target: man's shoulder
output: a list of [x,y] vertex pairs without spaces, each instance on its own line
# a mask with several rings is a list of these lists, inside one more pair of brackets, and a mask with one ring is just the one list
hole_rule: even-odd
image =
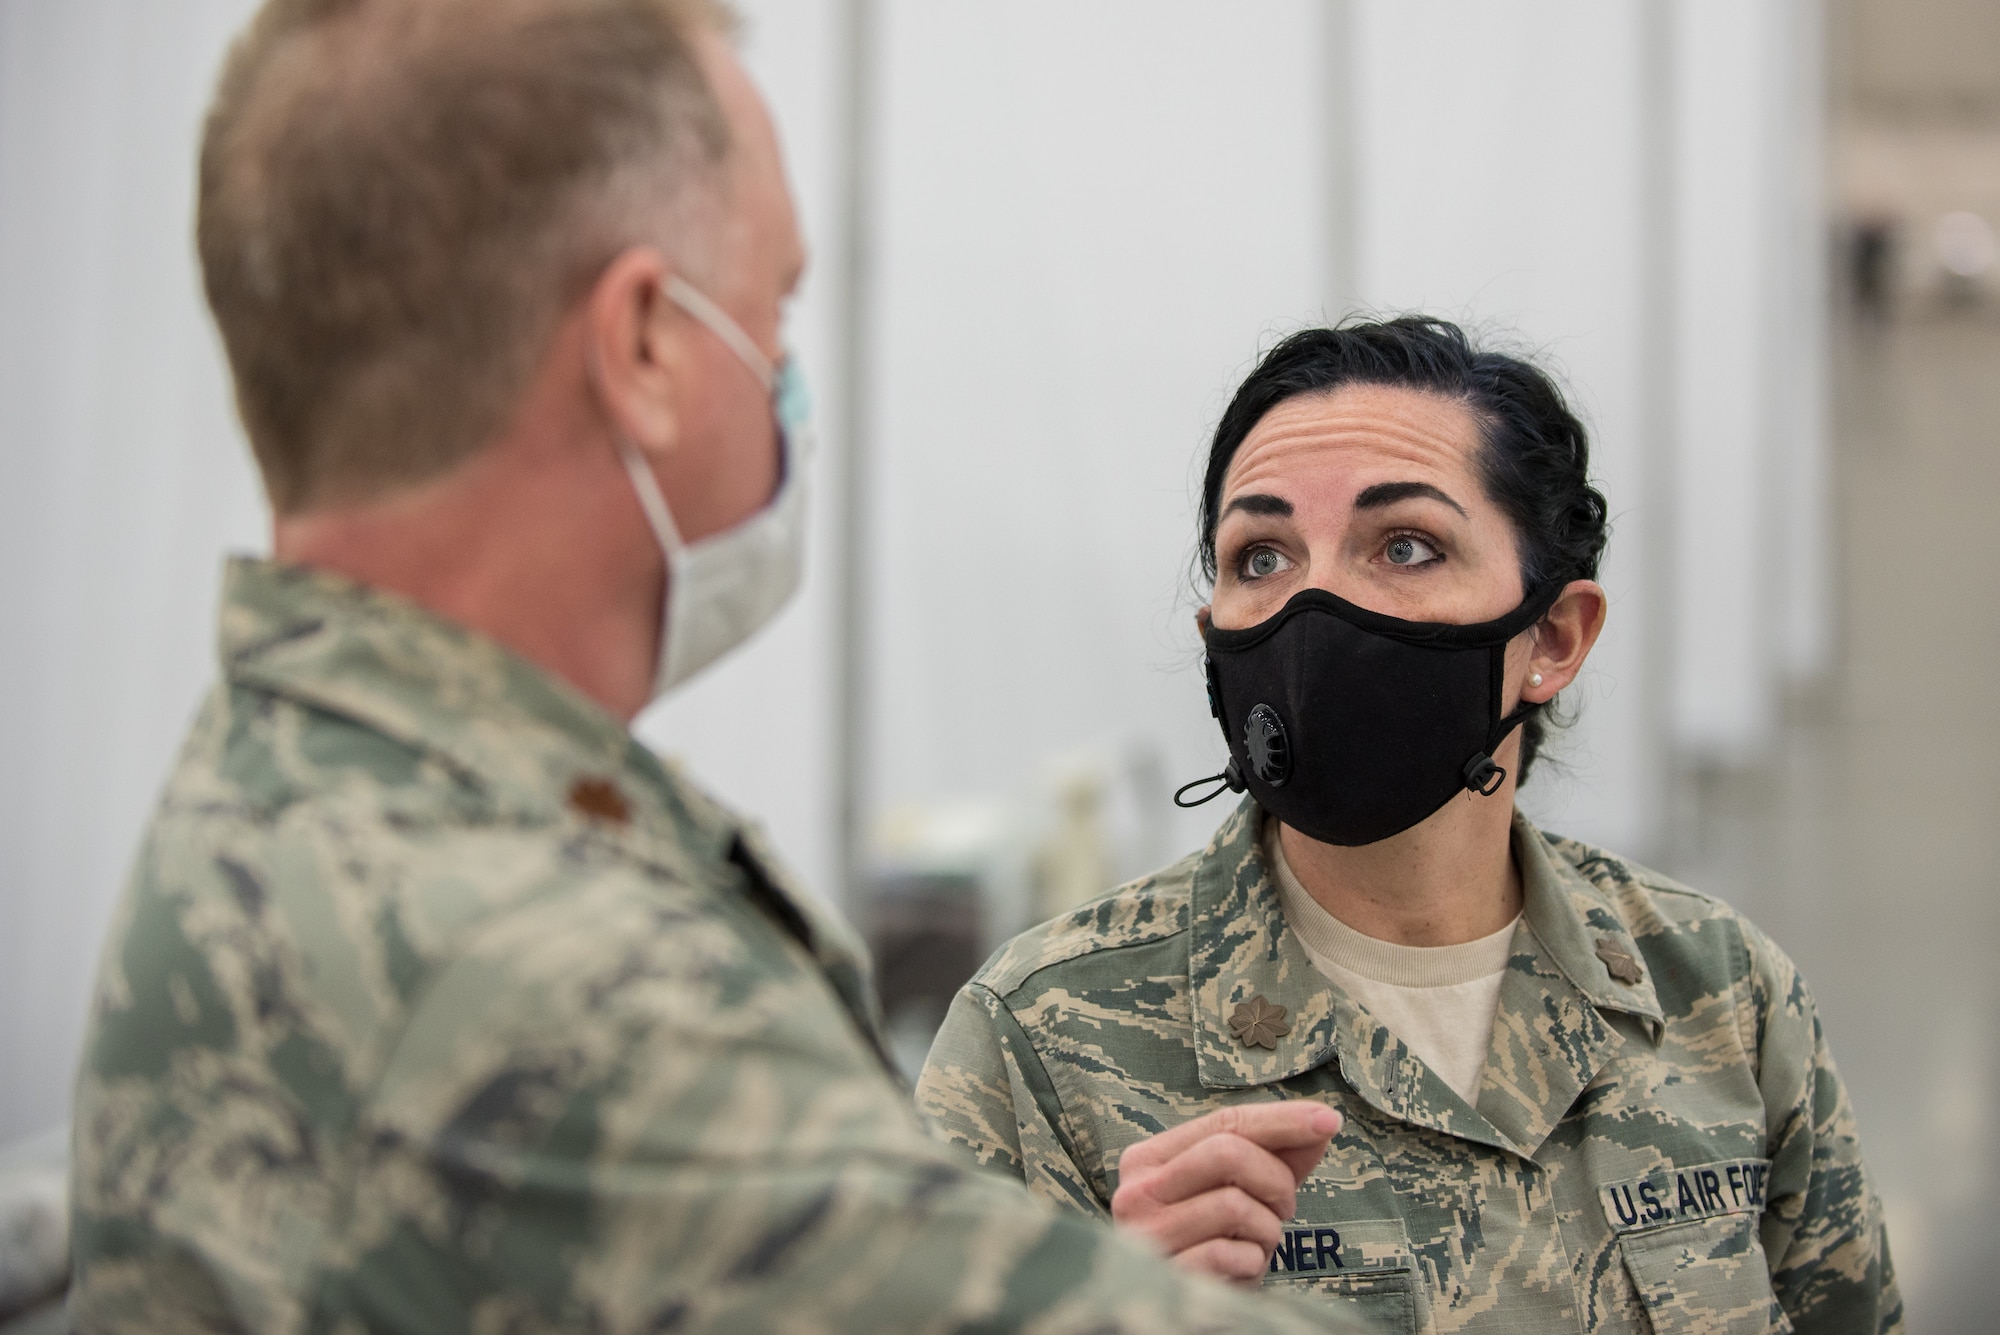
[[[614,820],[552,800],[533,808],[492,798],[443,764],[363,724],[282,696],[225,684],[206,703],[146,832],[101,971],[92,1030],[93,1057],[105,1076],[138,1074],[119,1054],[156,1044],[162,1017],[199,1012],[204,1022],[172,1046],[214,1044],[246,1054],[312,1049],[314,1079],[273,1070],[306,1104],[346,1105],[371,1083],[445,978],[471,970],[497,990],[557,952],[579,976],[614,971],[645,945],[649,969],[791,969],[797,966],[754,910],[721,892],[730,871],[717,851],[683,845],[680,824]],[[475,1031],[483,1013],[476,1005],[451,1011],[450,1023]]]
[[[513,954],[560,945],[580,967],[590,956],[621,957],[630,946],[601,930],[609,903],[640,901],[651,912],[714,916],[715,897],[634,861],[588,830],[468,817],[444,799],[399,787],[388,801],[373,780],[313,792],[283,791],[289,779],[249,792],[196,765],[177,776],[147,833],[113,926],[92,1024],[93,1060],[105,1077],[168,1069],[174,1050],[211,1046],[249,1058],[312,1049],[311,1074],[271,1071],[306,1105],[342,1106],[362,1092],[441,978],[476,953],[487,977],[502,986]],[[159,1046],[161,1024],[198,1014],[202,1021],[135,1067],[114,1057],[134,1045]],[[458,1021],[476,1027],[478,1011],[466,1011]]]
[[1187,933],[1193,875],[1202,853],[1196,853],[1158,872],[1127,883],[1067,913],[1036,926],[1009,941],[982,968],[973,981],[1004,997],[1030,984],[1061,980],[1085,980],[1106,972],[1121,972],[1127,967],[1121,957],[1136,948],[1160,945]]
[[553,874],[579,869],[564,856],[559,825],[499,810],[469,781],[435,758],[368,725],[288,697],[226,682],[210,694],[170,775],[146,832],[134,874],[133,897],[167,899],[225,938],[225,919],[252,924],[275,912],[268,925],[319,942],[376,931],[385,916],[445,914],[452,935],[462,935],[471,917],[509,902]]
[[181,816],[172,837],[186,855],[142,865],[113,938],[78,1093],[76,1143],[80,1292],[112,1302],[122,1274],[153,1286],[186,1254],[277,1312],[320,1283],[361,1283],[341,1267],[313,1276],[352,1242],[367,1265],[401,1263],[413,1225],[450,1214],[471,1176],[482,1183],[521,1182],[559,1162],[576,1209],[544,1220],[553,1247],[609,1247],[592,1221],[615,1213],[644,1170],[623,1165],[650,1155],[681,1163],[741,1148],[746,1162],[786,1153],[796,1165],[822,1155],[858,1163],[917,1142],[912,1115],[810,961],[746,899],[678,879],[586,829],[560,845],[477,824],[371,838],[324,802],[296,804],[275,823],[218,830],[218,816]]

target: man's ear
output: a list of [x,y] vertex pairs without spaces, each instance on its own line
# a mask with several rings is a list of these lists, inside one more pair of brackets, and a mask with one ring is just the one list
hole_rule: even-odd
[[684,320],[662,290],[672,270],[660,250],[641,246],[624,251],[607,266],[589,291],[584,311],[588,372],[608,429],[649,457],[657,458],[672,451],[681,439],[680,395],[687,378]]
[[1531,703],[1545,703],[1574,680],[1603,629],[1608,609],[1608,599],[1600,584],[1590,580],[1575,580],[1567,586],[1533,631],[1521,700]]

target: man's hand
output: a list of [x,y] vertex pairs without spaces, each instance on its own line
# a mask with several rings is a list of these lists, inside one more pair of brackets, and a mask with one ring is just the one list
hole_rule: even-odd
[[1111,1204],[1116,1223],[1150,1238],[1184,1267],[1244,1283],[1259,1283],[1294,1211],[1296,1190],[1319,1161],[1342,1124],[1339,1112],[1309,1099],[1228,1106],[1128,1147],[1119,1158],[1119,1184]]

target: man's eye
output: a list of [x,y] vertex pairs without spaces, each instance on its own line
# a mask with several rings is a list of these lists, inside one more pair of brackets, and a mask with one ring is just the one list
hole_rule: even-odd
[[1391,539],[1385,550],[1385,555],[1390,564],[1408,567],[1424,565],[1438,558],[1440,554],[1431,544],[1422,539],[1407,535],[1401,535]]
[[1267,547],[1258,547],[1247,553],[1242,562],[1242,574],[1245,579],[1260,579],[1280,572],[1288,567],[1289,563],[1281,554]]

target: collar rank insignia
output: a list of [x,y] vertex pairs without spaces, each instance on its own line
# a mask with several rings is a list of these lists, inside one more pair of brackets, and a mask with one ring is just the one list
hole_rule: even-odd
[[1642,971],[1636,960],[1610,937],[1599,938],[1595,948],[1596,955],[1603,962],[1612,978],[1628,986],[1638,983],[1642,977]]
[[1229,1020],[1233,1036],[1245,1046],[1275,1050],[1276,1039],[1290,1034],[1290,1026],[1284,1023],[1288,1008],[1272,1005],[1260,994],[1236,1006]]
[[631,820],[631,811],[629,802],[613,782],[605,778],[587,776],[578,778],[569,790],[567,801],[571,809],[582,815],[615,825],[625,825]]

